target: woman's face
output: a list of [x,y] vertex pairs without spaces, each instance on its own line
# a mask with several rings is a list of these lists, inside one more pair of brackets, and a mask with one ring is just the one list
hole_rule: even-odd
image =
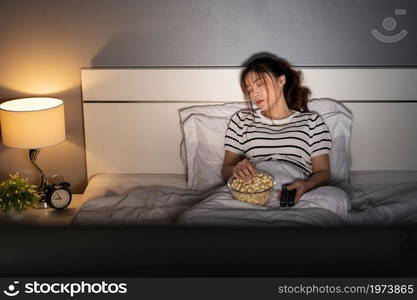
[[252,103],[254,104],[263,111],[272,110],[276,107],[278,101],[282,96],[282,89],[283,85],[282,81],[283,79],[285,84],[285,77],[284,75],[275,80],[271,74],[265,74],[265,83],[261,75],[253,72],[250,72],[246,78],[246,86],[249,97]]

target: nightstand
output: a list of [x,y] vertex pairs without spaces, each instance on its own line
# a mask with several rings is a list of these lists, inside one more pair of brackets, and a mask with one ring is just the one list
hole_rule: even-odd
[[0,215],[0,224],[7,224],[43,226],[67,226],[70,224],[71,220],[75,214],[84,202],[83,195],[81,194],[73,194],[71,202],[69,206],[65,209],[61,211],[56,210],[51,208],[45,209],[37,209],[33,208],[23,211],[16,219],[6,218]]

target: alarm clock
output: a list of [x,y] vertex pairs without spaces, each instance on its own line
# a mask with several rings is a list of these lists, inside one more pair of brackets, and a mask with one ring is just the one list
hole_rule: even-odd
[[45,189],[45,200],[49,207],[59,210],[62,210],[69,206],[70,202],[71,204],[72,194],[69,182],[62,181],[59,183],[48,184]]

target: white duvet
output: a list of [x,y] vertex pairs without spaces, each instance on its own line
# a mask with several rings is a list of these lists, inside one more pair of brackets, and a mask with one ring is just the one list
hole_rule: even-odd
[[[346,224],[348,219],[349,198],[347,193],[339,188],[330,186],[320,187],[304,194],[299,203],[291,208],[281,208],[275,193],[265,206],[261,206],[243,202],[233,199],[226,185],[225,185],[204,193],[180,188],[157,186],[144,186],[134,188],[125,195],[116,195],[87,201],[80,209],[73,220],[73,224],[84,225],[92,225],[149,224],[163,224],[172,223],[194,225],[264,225],[295,226],[304,225],[327,226]],[[256,167],[274,174],[276,181],[276,188],[280,190],[281,184],[305,177],[297,167],[285,163],[267,162],[261,162]]]
[[[180,223],[208,225],[268,225],[272,224],[285,226],[300,225],[314,225],[321,226],[342,224],[347,215],[349,207],[349,201],[348,194],[340,188],[329,186],[320,187],[304,194],[298,203],[293,208],[281,208],[279,204],[279,199],[274,193],[265,206],[260,206],[238,201],[232,198],[227,186],[223,186],[213,194],[198,203],[184,212],[179,219]],[[274,175],[276,181],[275,189],[281,189],[282,184],[292,182],[297,179],[306,179],[302,171],[297,167],[287,163],[269,161],[257,163],[257,169],[267,171]]]
[[195,225],[266,225],[271,224],[287,226],[300,225],[316,225],[321,226],[342,224],[342,218],[327,209],[316,207],[300,208],[302,207],[284,208],[277,207],[277,200],[269,202],[267,206],[260,206],[242,202],[232,198],[226,185],[205,194],[199,192],[176,188],[157,186],[146,186],[132,189],[127,195],[105,197],[87,201],[80,209],[71,223],[79,225],[122,225],[145,224],[164,224],[171,223]]
[[400,182],[387,184],[385,183],[368,183],[366,185],[358,185],[356,191],[353,191],[351,204],[352,208],[351,212],[347,216],[345,223],[351,225],[375,225],[379,226],[404,225],[417,224],[417,179],[416,181]]
[[202,199],[203,195],[199,192],[170,187],[158,186],[142,186],[134,188],[125,195],[117,195],[90,200],[84,203],[73,219],[71,224],[90,225],[115,225],[150,224],[163,224],[176,222],[179,216],[187,209],[198,203]]
[[189,190],[169,187],[153,186],[138,187],[133,189],[125,195],[118,195],[89,200],[82,206],[73,220],[73,224],[84,225],[99,225],[168,224],[227,225],[265,225],[288,226],[313,225],[318,226],[348,225],[361,226],[366,225],[383,226],[417,224],[417,182],[404,182],[390,185],[379,183],[367,185],[368,193],[363,193],[363,189],[359,186],[352,188],[352,210],[343,218],[328,209],[315,207],[305,208],[279,208],[270,203],[266,207],[253,205],[231,199],[228,189],[224,186],[205,194]]

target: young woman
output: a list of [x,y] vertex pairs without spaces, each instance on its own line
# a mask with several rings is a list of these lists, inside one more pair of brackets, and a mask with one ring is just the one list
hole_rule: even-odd
[[[257,58],[250,61],[242,72],[240,82],[249,109],[238,112],[232,116],[225,138],[225,155],[222,170],[222,176],[226,180],[232,175],[243,180],[250,180],[256,173],[256,163],[271,160],[290,164],[300,169],[306,177],[293,181],[287,189],[291,190],[296,189],[295,203],[297,203],[304,194],[320,186],[327,185],[330,179],[329,153],[331,148],[331,137],[328,128],[321,117],[317,113],[308,111],[307,104],[310,93],[309,89],[301,85],[302,75],[300,71],[294,70],[288,62],[282,58],[269,56]],[[279,197],[281,192],[277,191]]]

